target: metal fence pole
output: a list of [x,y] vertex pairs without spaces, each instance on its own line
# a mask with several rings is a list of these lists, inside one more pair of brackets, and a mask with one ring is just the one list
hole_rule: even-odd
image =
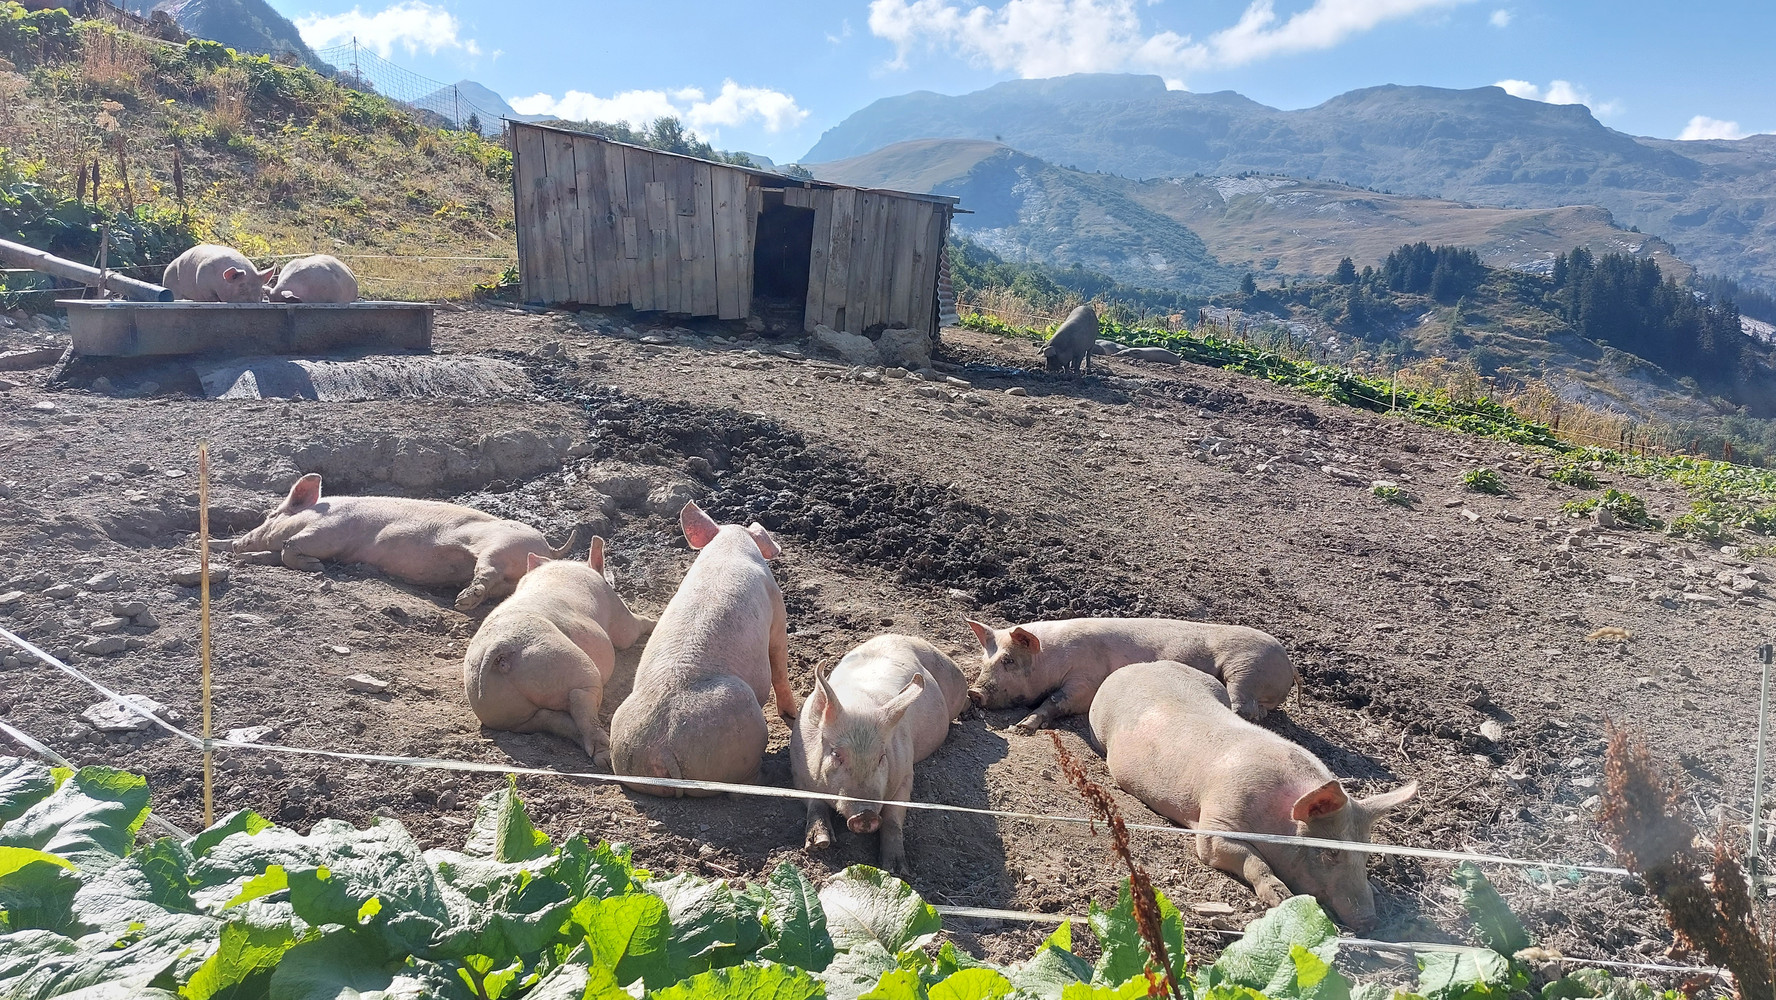
[[1758,655],[1762,665],[1762,680],[1759,707],[1759,720],[1754,772],[1754,785],[1747,865],[1755,894],[1761,890],[1763,880],[1760,853],[1760,830],[1762,818],[1769,692],[1772,660],[1776,658],[1776,649],[1769,642],[1759,647]]

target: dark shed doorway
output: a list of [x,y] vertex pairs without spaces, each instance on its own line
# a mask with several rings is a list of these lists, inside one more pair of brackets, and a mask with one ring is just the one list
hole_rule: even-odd
[[808,293],[815,213],[813,209],[784,205],[782,191],[763,191],[762,210],[757,222],[754,257],[752,314],[761,318],[771,327],[797,331],[802,330]]

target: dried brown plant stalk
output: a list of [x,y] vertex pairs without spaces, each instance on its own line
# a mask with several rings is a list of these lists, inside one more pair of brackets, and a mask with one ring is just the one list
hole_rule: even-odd
[[1717,838],[1713,859],[1706,864],[1695,849],[1696,830],[1677,815],[1678,794],[1674,784],[1666,781],[1644,742],[1612,726],[1605,766],[1605,804],[1598,818],[1604,835],[1629,869],[1642,879],[1659,900],[1680,947],[1699,952],[1733,974],[1741,1000],[1776,1000],[1776,949],[1760,929],[1743,867],[1724,830]]
[[1135,862],[1130,849],[1128,832],[1117,805],[1108,791],[1088,777],[1081,766],[1068,754],[1057,733],[1049,731],[1062,771],[1086,801],[1094,816],[1092,831],[1096,836],[1096,821],[1102,820],[1110,831],[1112,851],[1123,863],[1129,874],[1134,914],[1138,928],[1150,954],[1149,976],[1153,976],[1152,967],[1156,965],[1163,978],[1164,992],[1154,983],[1149,995],[1169,995],[1176,1000],[1182,1000],[1162,933],[1162,922],[1155,892],[1145,871]]

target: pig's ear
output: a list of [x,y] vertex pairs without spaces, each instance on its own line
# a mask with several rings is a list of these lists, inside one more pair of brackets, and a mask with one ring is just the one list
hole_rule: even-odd
[[767,529],[757,522],[753,522],[746,529],[755,541],[763,556],[768,560],[777,558],[781,553],[781,549]]
[[527,563],[526,572],[534,571],[539,565],[549,560],[533,552],[527,553]]
[[232,266],[225,269],[222,275],[224,280],[232,282],[238,280],[245,275],[245,272],[238,268]]
[[587,560],[587,564],[596,571],[602,574],[605,566],[604,549],[604,538],[595,535],[591,540]]
[[1332,780],[1301,797],[1293,806],[1292,817],[1296,822],[1306,822],[1329,815],[1345,807],[1349,801],[1348,795],[1338,780]]
[[1010,636],[1013,644],[1026,650],[1031,653],[1041,653],[1041,641],[1035,634],[1020,626],[1012,630]]
[[269,285],[274,283],[279,267],[275,264],[263,271],[257,274],[261,284]]
[[998,644],[996,634],[993,629],[975,620],[967,620],[967,624],[977,639],[982,648],[984,653],[990,657],[996,653]]
[[835,724],[841,719],[842,707],[823,676],[817,671],[815,677],[815,688],[803,710],[809,712],[818,712],[822,724]]
[[915,674],[901,690],[881,707],[886,723],[890,726],[898,725],[905,713],[922,693],[925,685],[923,674]]
[[1364,812],[1373,817],[1397,809],[1415,797],[1419,788],[1415,781],[1394,790],[1366,797],[1357,801]]
[[701,549],[715,538],[719,531],[719,527],[694,501],[690,501],[681,509],[680,522],[688,542],[693,549]]
[[318,474],[311,473],[303,476],[292,486],[284,505],[287,511],[295,511],[314,506],[321,498],[322,477]]

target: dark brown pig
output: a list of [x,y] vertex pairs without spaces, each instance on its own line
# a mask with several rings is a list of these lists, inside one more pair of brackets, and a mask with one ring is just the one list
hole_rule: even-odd
[[1049,340],[1043,352],[1047,369],[1052,372],[1067,370],[1078,372],[1083,362],[1086,374],[1091,370],[1090,357],[1097,352],[1099,324],[1095,311],[1090,305],[1081,305],[1073,310]]
[[[689,544],[700,553],[658,621],[638,665],[631,693],[613,714],[610,734],[613,772],[620,775],[729,782],[755,782],[768,740],[768,728],[762,709],[774,690],[779,712],[786,720],[796,716],[796,700],[788,680],[787,622],[783,596],[767,563],[781,551],[763,526],[718,525],[692,501],[681,510],[680,521]],[[713,794],[626,781],[635,790],[668,796]]]
[[1363,852],[1239,841],[1212,836],[1218,830],[1369,843],[1375,820],[1415,797],[1416,783],[1365,798],[1355,799],[1317,757],[1299,746],[1228,711],[1228,693],[1216,679],[1175,661],[1127,665],[1105,679],[1089,711],[1090,728],[1116,782],[1165,818],[1203,832],[1195,839],[1199,859],[1246,880],[1265,904],[1273,906],[1294,893],[1311,893],[1345,924],[1362,933],[1375,927],[1377,915]]
[[603,539],[594,535],[586,562],[546,559],[533,553],[528,556],[528,569],[511,596],[491,612],[472,638],[463,663],[464,688],[470,707],[486,728],[515,732],[546,732],[577,741],[597,766],[609,765],[608,738],[599,720],[603,690],[615,668],[615,650],[629,648],[651,629],[654,622],[632,614],[606,576]]
[[1117,669],[1131,663],[1165,660],[1181,661],[1225,683],[1239,714],[1255,720],[1283,702],[1299,678],[1279,640],[1263,632],[1242,626],[1153,618],[1083,618],[1031,623],[997,631],[975,621],[967,622],[983,648],[983,667],[969,696],[984,708],[1000,708],[1048,698],[1016,727],[1026,733],[1046,727],[1061,716],[1086,712],[1100,684]]
[[454,605],[463,612],[510,593],[526,569],[530,554],[556,559],[571,551],[586,534],[581,525],[560,550],[550,547],[542,533],[533,527],[466,507],[435,501],[388,497],[321,497],[322,476],[311,473],[300,478],[280,505],[270,511],[261,525],[231,543],[234,553],[276,552],[286,567],[318,573],[323,561],[369,564],[391,576],[422,586],[463,586]]

